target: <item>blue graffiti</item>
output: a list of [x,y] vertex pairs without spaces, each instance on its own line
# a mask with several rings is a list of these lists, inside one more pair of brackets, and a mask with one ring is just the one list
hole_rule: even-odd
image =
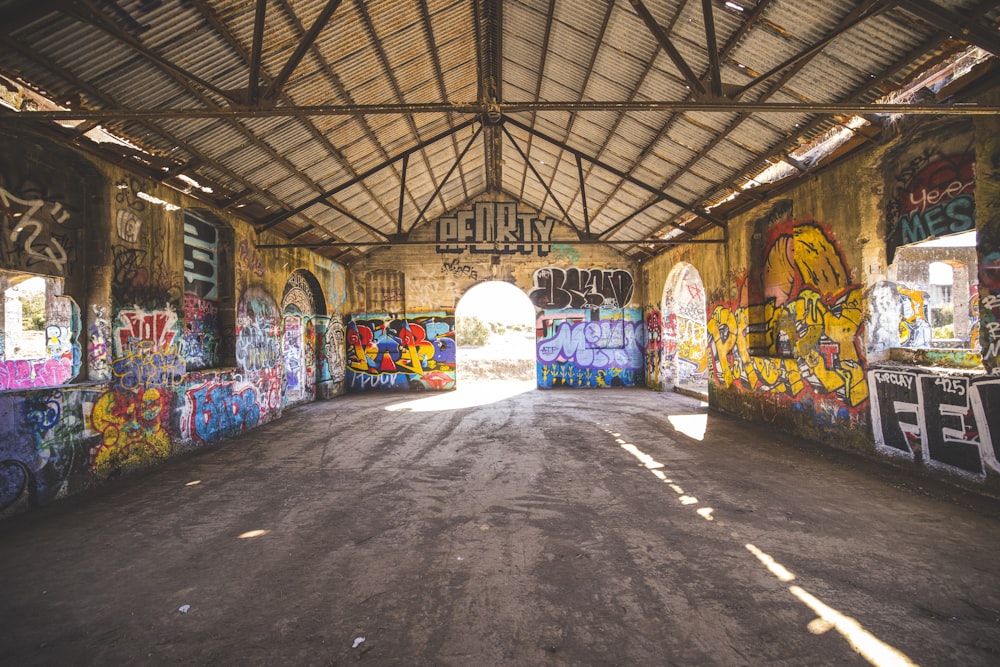
[[252,387],[246,387],[240,391],[234,391],[233,384],[204,385],[189,390],[187,394],[192,407],[192,435],[203,442],[215,442],[234,435],[257,426],[260,419],[260,411],[256,390]]

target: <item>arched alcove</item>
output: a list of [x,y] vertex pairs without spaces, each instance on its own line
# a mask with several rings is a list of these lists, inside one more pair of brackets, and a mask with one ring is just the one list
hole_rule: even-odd
[[285,405],[291,405],[314,399],[317,377],[321,376],[319,365],[323,358],[328,320],[326,316],[326,302],[319,283],[315,276],[308,271],[300,269],[289,275],[284,288],[281,304],[282,322],[282,360],[285,382]]
[[660,384],[663,389],[687,389],[707,394],[708,357],[706,323],[706,301],[704,287],[699,273],[693,265],[681,262],[672,269],[665,282],[661,304],[662,329],[660,355]]

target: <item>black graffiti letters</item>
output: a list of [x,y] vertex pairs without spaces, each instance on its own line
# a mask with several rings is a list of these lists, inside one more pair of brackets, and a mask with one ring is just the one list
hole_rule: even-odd
[[633,276],[626,270],[590,269],[547,267],[536,271],[534,275],[534,287],[528,295],[536,307],[545,310],[572,309],[622,309],[631,301],[634,289]]

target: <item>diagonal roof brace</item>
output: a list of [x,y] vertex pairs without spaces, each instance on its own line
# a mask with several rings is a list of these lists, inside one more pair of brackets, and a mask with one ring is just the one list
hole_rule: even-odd
[[551,144],[562,148],[572,155],[580,157],[621,179],[626,181],[649,192],[662,201],[667,201],[689,212],[694,214],[719,227],[726,228],[728,223],[704,209],[686,203],[606,163],[569,146],[542,132],[524,124],[512,118],[508,117],[505,121],[524,131],[534,135]]
[[692,92],[696,98],[702,98],[706,96],[707,92],[700,80],[673,45],[668,36],[641,0],[628,0],[652,33],[660,46],[680,71]]
[[273,227],[288,218],[318,204],[330,205],[326,200],[341,191],[361,182],[398,161],[462,130],[474,124],[476,119],[469,119],[422,142],[354,177],[324,192],[310,200],[292,209],[281,212],[274,216],[258,227],[257,231],[264,231]]
[[342,0],[329,0],[309,30],[299,43],[295,51],[264,94],[264,99],[272,101],[276,100],[280,94],[282,88],[295,69],[312,46],[321,31],[327,24],[340,4]]

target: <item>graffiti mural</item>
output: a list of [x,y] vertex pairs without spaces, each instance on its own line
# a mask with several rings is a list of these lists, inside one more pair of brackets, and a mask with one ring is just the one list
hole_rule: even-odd
[[634,284],[631,272],[623,269],[589,269],[550,267],[546,267],[535,270],[533,278],[533,286],[528,295],[534,305],[539,309],[545,311],[567,309],[623,309],[631,302],[634,290]]
[[33,507],[44,504],[69,492],[71,476],[81,473],[86,467],[85,447],[82,438],[83,426],[80,414],[81,401],[85,390],[44,389],[28,393],[6,395],[0,398],[0,512],[21,500]]
[[548,388],[558,386],[587,387],[635,386],[645,383],[646,326],[640,309],[628,309],[624,311],[563,310],[546,312],[539,318],[536,334],[537,378],[539,387]]
[[[787,403],[811,404],[819,412],[822,402],[831,399],[848,409],[843,413],[838,410],[833,414],[855,416],[869,397],[862,343],[863,301],[860,286],[849,282],[847,269],[842,254],[829,230],[813,222],[801,223],[789,220],[775,225],[768,231],[766,247],[769,280],[765,290],[765,303],[749,303],[747,274],[739,280],[737,298],[714,303],[707,327],[714,382],[722,387],[769,394],[771,398]],[[750,345],[754,331],[762,333],[763,345]]]
[[454,316],[442,313],[413,314],[402,318],[360,317],[351,319],[347,324],[346,339],[346,376],[351,391],[393,389],[431,389],[438,390],[453,389],[455,385],[455,363]]
[[172,388],[182,383],[186,367],[178,337],[178,319],[176,313],[170,308],[150,312],[137,308],[119,310],[113,332],[114,359],[112,363],[112,378],[116,387],[128,390],[157,387],[162,388]]
[[65,277],[71,272],[76,260],[76,233],[70,224],[71,213],[60,202],[42,199],[37,192],[22,192],[20,196],[0,186],[0,253],[6,268],[51,276]]
[[334,382],[341,382],[345,379],[346,369],[345,329],[342,317],[339,313],[334,313],[330,318],[326,326],[323,345],[321,349],[322,353],[321,359],[325,362],[325,371],[321,374],[322,379],[328,379]]
[[680,263],[671,270],[664,287],[662,305],[665,358],[661,362],[664,383],[689,384],[703,383],[707,378],[709,358],[707,344],[706,313],[706,299],[702,282],[697,270],[690,264]]
[[657,389],[661,387],[661,367],[663,351],[662,340],[663,332],[661,322],[661,312],[657,309],[653,309],[646,315],[646,334],[647,338],[646,357],[646,377],[649,388]]
[[0,390],[53,387],[65,384],[75,377],[80,372],[81,362],[81,346],[78,340],[80,329],[80,312],[75,302],[67,297],[61,297],[67,306],[65,324],[47,324],[45,332],[45,357],[34,359],[0,359]]
[[868,375],[872,389],[871,416],[877,450],[884,454],[922,461],[929,466],[968,476],[983,477],[987,467],[1000,472],[1000,443],[990,435],[1000,433],[1000,379],[975,379],[965,376],[920,373],[916,371],[889,369],[872,369]]
[[975,156],[972,151],[945,156],[931,150],[916,157],[901,171],[888,205],[889,233],[889,257],[891,262],[895,247],[969,230],[975,228]]
[[189,292],[184,294],[184,324],[181,351],[186,363],[186,370],[196,370],[210,368],[217,364],[220,339],[218,317],[218,301],[204,299],[193,293]]
[[[481,202],[474,205],[472,210],[460,211],[454,217],[439,217],[437,224],[437,253],[461,253],[467,250],[472,253],[495,254],[515,254],[530,255],[537,249],[538,256],[545,256],[549,254],[555,220],[548,218],[536,218],[527,213],[519,213],[516,204],[507,202]],[[526,242],[539,242],[547,245],[529,246]]]
[[306,383],[305,375],[306,367],[303,350],[304,336],[302,315],[286,313],[284,317],[284,331],[282,341],[282,348],[286,387],[286,400],[292,402],[299,400],[305,395]]
[[277,304],[271,296],[264,288],[255,286],[246,289],[240,299],[237,312],[236,359],[240,369],[251,373],[265,371],[279,366],[281,362],[280,329]]
[[123,468],[136,467],[167,458],[171,451],[171,441],[163,422],[169,415],[172,393],[152,386],[131,391],[110,391],[101,396],[93,406],[91,414],[92,429],[100,435],[100,443],[92,448],[90,454],[90,466],[99,477],[105,477]]
[[257,390],[254,386],[246,382],[229,382],[207,381],[187,390],[185,394],[186,398],[188,416],[183,422],[186,434],[196,442],[207,443],[217,442],[257,426],[261,419],[261,408]]
[[111,326],[107,314],[107,308],[94,304],[91,324],[89,329],[88,356],[90,379],[96,381],[108,381],[111,376],[111,360],[112,356],[111,343]]
[[928,313],[929,294],[919,289],[913,289],[900,285],[896,285],[899,303],[900,318],[899,327],[899,339],[898,343],[900,347],[930,347],[932,334]]

